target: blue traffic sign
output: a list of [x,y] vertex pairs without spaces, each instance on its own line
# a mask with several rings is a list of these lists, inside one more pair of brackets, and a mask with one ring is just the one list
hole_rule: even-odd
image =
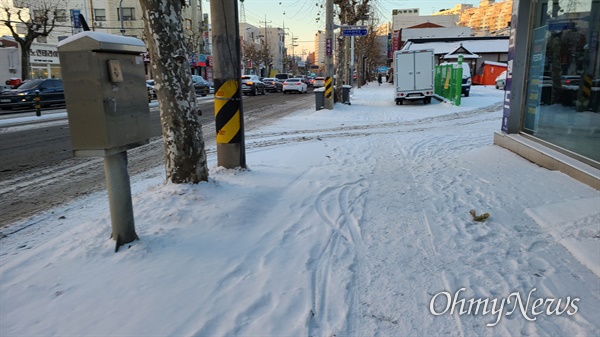
[[368,32],[368,30],[366,29],[343,29],[342,31],[342,35],[345,36],[366,36]]

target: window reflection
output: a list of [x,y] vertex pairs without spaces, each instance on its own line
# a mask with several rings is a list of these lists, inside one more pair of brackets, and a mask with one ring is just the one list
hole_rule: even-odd
[[535,22],[530,46],[526,104],[523,122],[523,131],[566,149],[600,162],[600,59],[598,55],[598,41],[600,33],[600,2],[588,0],[568,1],[542,1],[537,4]]

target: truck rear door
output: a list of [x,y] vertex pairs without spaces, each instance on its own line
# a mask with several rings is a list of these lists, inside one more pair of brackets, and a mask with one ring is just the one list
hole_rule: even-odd
[[434,65],[433,64],[433,53],[430,51],[423,51],[414,54],[415,58],[414,65],[415,63],[415,90],[432,90],[433,88]]
[[395,67],[394,71],[396,91],[399,92],[405,91],[414,90],[415,86],[414,79],[415,74],[414,71],[414,57],[413,53],[407,52],[396,52],[395,63]]

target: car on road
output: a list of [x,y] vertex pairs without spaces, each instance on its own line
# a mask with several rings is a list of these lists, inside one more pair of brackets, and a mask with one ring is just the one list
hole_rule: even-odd
[[276,78],[283,82],[289,78],[295,77],[291,74],[287,73],[279,73],[275,75],[275,79]]
[[296,75],[292,78],[297,78],[301,79],[301,81],[307,85],[308,88],[309,84],[309,79],[304,75]]
[[281,92],[283,87],[283,84],[279,79],[275,78],[263,78],[262,81],[265,85],[265,87],[266,91],[275,93],[277,92]]
[[245,95],[251,94],[251,95],[255,96],[259,93],[264,95],[266,91],[265,85],[260,79],[257,75],[245,75],[241,77],[242,81],[242,93]]
[[324,87],[325,85],[325,77],[316,77],[313,82],[313,87],[315,88]]
[[293,91],[299,93],[306,93],[307,91],[307,84],[302,81],[302,79],[298,78],[291,78],[284,81],[283,86],[283,93],[285,94]]
[[40,101],[40,105],[43,107],[54,105],[65,105],[64,87],[61,79],[51,78],[47,78],[45,79],[37,79],[25,82],[17,88],[4,91],[0,94],[0,109],[5,110],[21,107],[34,108],[36,104],[35,98],[39,95]]
[[497,89],[504,90],[506,83],[506,71],[504,71],[496,78],[495,83],[496,90]]
[[210,88],[209,82],[205,80],[202,76],[198,75],[192,75],[192,79],[194,87],[195,93],[196,95],[200,95],[204,97],[208,95]]

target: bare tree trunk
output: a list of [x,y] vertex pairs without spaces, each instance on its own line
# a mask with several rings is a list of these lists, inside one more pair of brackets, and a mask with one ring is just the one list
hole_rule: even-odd
[[345,84],[345,71],[344,73],[345,65],[345,38],[337,38],[338,45],[337,50],[337,55],[335,74],[334,101],[337,102],[342,102],[342,85]]
[[196,183],[208,180],[208,173],[205,150],[201,126],[199,122],[194,89],[191,78],[191,71],[184,39],[182,12],[182,0],[140,0],[143,13],[145,34],[148,44],[152,70],[155,75],[156,89],[159,104],[165,152],[165,165],[167,180],[176,183]]
[[31,72],[30,65],[30,55],[29,51],[31,50],[31,42],[23,44],[20,44],[21,50],[21,74],[22,80],[26,80],[31,78],[30,70]]

